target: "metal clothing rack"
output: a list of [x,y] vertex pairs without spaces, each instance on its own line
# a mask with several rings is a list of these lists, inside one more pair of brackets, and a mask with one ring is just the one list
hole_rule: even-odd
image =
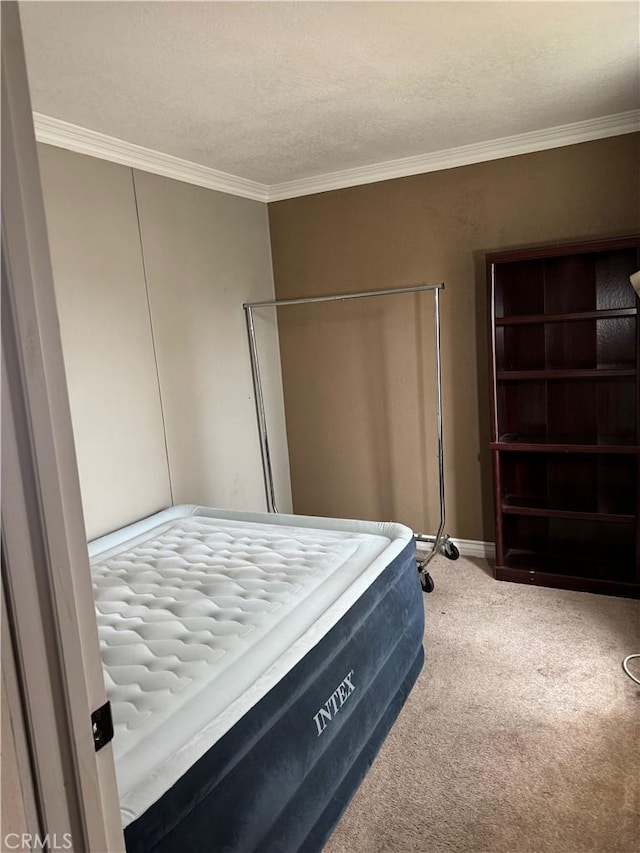
[[270,453],[253,312],[255,309],[276,308],[283,306],[327,302],[415,293],[427,291],[434,294],[435,343],[436,409],[438,457],[440,519],[436,536],[420,533],[414,534],[415,541],[432,544],[432,549],[424,558],[417,561],[423,589],[426,593],[433,591],[433,582],[427,569],[428,564],[440,552],[453,561],[458,558],[459,552],[449,535],[444,533],[445,519],[444,458],[443,441],[440,337],[440,291],[445,289],[444,283],[429,285],[424,284],[405,287],[325,296],[244,303],[249,344],[252,375],[255,397],[267,507],[269,512],[277,513],[273,475]]

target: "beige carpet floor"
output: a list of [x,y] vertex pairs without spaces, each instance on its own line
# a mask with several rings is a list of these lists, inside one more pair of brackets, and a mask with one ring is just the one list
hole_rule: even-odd
[[454,564],[439,556],[430,566],[437,589],[424,598],[426,621],[424,670],[379,755],[325,848],[326,853],[635,853],[640,850],[640,690],[622,671],[621,660],[627,654],[640,651],[640,604],[630,600],[493,581],[486,561],[461,559]]

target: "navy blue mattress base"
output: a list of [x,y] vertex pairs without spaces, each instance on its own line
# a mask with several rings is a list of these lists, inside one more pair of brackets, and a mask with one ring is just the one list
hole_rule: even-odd
[[127,853],[223,853],[287,853],[320,851],[367,771],[398,714],[422,668],[424,615],[421,586],[415,564],[415,544],[411,542],[317,645],[158,800],[124,830]]

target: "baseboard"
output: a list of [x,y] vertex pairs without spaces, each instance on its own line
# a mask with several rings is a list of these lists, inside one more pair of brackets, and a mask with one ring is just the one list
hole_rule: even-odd
[[[495,560],[495,543],[478,540],[472,540],[460,539],[451,537],[451,541],[457,546],[461,556],[481,558],[493,561]],[[417,550],[431,551],[432,547],[431,543],[417,542],[416,544]]]

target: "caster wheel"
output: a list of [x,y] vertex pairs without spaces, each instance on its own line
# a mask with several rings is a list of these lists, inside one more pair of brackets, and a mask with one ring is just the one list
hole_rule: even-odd
[[431,593],[434,589],[434,584],[433,580],[428,572],[420,575],[420,580],[423,592],[427,593]]
[[442,552],[447,559],[454,561],[458,559],[460,555],[459,551],[457,547],[451,540],[447,541],[443,547]]

